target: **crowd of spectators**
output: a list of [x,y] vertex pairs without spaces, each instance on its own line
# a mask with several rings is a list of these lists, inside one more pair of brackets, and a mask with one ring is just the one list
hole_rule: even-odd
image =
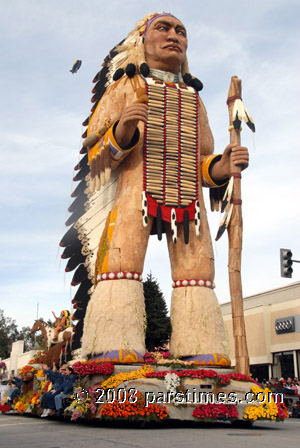
[[58,371],[56,368],[55,363],[52,369],[49,369],[48,366],[44,365],[43,368],[45,374],[48,378],[52,385],[51,389],[43,394],[41,398],[40,404],[43,411],[41,417],[46,417],[55,415],[60,415],[63,413],[64,405],[64,399],[72,394],[75,381],[75,376],[72,367],[68,366],[62,366]]
[[283,395],[283,399],[288,408],[290,416],[296,418],[300,418],[300,383],[297,377],[289,377],[285,378],[281,377],[282,378],[271,378],[268,380],[264,379],[260,382],[257,377],[255,380],[262,388],[266,388],[266,387],[275,393],[281,394]]
[[[72,367],[68,366],[61,366],[58,371],[54,363],[51,370],[47,365],[41,365],[44,373],[48,380],[49,388],[41,397],[40,401],[40,405],[43,411],[41,417],[45,417],[55,415],[62,415],[64,408],[64,400],[72,394],[75,381],[75,376]],[[24,382],[24,379],[22,375],[15,376],[11,374],[8,380],[7,388],[6,388],[4,400],[2,403],[6,405],[11,405],[13,407],[17,398],[22,396],[22,386]]]

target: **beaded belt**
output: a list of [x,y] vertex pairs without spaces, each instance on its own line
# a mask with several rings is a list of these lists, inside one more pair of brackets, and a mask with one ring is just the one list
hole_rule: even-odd
[[97,281],[112,280],[118,280],[122,279],[135,280],[142,282],[143,279],[141,274],[137,272],[129,271],[117,271],[113,272],[108,272],[102,273],[97,275]]
[[196,286],[207,287],[213,289],[215,288],[215,283],[209,280],[205,280],[199,279],[201,280],[195,279],[186,279],[182,280],[178,280],[172,283],[172,287],[174,288],[190,286]]

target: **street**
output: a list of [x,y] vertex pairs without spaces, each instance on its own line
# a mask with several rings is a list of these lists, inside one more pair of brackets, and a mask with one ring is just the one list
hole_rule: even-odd
[[23,448],[65,448],[69,447],[76,448],[96,446],[100,448],[130,447],[139,448],[157,447],[162,445],[166,448],[187,446],[191,448],[201,446],[201,448],[212,447],[217,448],[227,446],[239,448],[244,444],[254,444],[259,447],[278,448],[285,446],[298,446],[300,438],[300,419],[288,419],[284,423],[266,422],[255,423],[252,428],[234,428],[230,423],[204,424],[197,426],[188,423],[184,424],[171,422],[166,425],[148,428],[142,428],[111,425],[90,425],[38,418],[13,414],[0,414],[0,447]]

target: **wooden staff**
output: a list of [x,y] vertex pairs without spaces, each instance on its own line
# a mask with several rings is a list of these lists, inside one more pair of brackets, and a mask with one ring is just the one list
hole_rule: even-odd
[[[241,273],[242,232],[243,228],[242,223],[241,194],[241,168],[233,164],[232,158],[230,158],[230,171],[234,176],[234,183],[232,197],[233,209],[231,219],[227,229],[229,242],[229,261],[228,265],[229,275],[229,281],[232,309],[233,333],[235,345],[235,353],[236,363],[235,372],[250,375],[249,362],[249,358],[246,337],[243,304]],[[230,142],[239,145],[241,141],[240,134],[240,130],[236,131],[233,127],[233,120],[232,115],[235,98],[241,98],[241,81],[237,76],[232,76],[227,101],[229,113],[230,133]]]

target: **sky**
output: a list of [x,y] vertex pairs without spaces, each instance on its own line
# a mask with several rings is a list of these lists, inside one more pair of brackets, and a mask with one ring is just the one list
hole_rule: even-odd
[[[83,129],[81,123],[89,115],[92,80],[110,49],[125,37],[135,24],[149,12],[168,11],[178,17],[187,27],[189,41],[188,56],[191,73],[205,84],[200,96],[205,104],[215,140],[215,152],[220,154],[229,142],[227,96],[231,76],[236,75],[242,79],[243,99],[255,122],[257,131],[254,135],[245,125],[241,134],[242,144],[250,149],[250,164],[242,179],[243,246],[242,275],[244,297],[286,285],[300,279],[300,264],[294,264],[293,279],[280,278],[279,248],[292,249],[294,259],[300,260],[299,223],[299,181],[300,149],[299,100],[300,44],[299,33],[300,3],[296,0],[233,1],[213,0],[209,2],[180,1],[90,0],[81,1],[73,0],[0,0],[1,71],[0,78],[1,117],[0,122],[0,192],[0,308],[21,327],[33,324],[36,317],[50,318],[52,309],[57,314],[63,309],[70,309],[71,300],[77,289],[70,286],[72,275],[64,273],[65,263],[60,257],[59,242],[66,230],[64,223],[69,215],[70,194],[77,184],[72,182],[73,168],[78,163]],[[150,273],[158,280],[169,307],[171,294],[171,280],[166,241],[159,242],[154,235],[150,240],[143,277]],[[216,293],[220,304],[230,300],[227,265],[228,239],[226,234],[214,245],[216,265]],[[208,211],[213,242],[221,219],[220,213]],[[75,59],[83,60],[82,67],[75,76],[69,72]]]

